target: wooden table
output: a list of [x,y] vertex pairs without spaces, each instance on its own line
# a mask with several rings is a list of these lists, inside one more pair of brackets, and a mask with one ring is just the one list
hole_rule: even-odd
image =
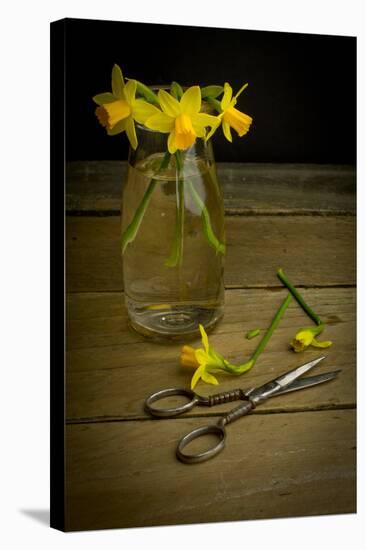
[[[224,319],[210,335],[210,343],[233,363],[244,362],[258,342],[245,340],[245,331],[258,327],[265,330],[286,293],[275,273],[281,266],[327,325],[324,338],[334,341],[317,373],[342,368],[339,379],[318,387],[269,400],[247,417],[229,426],[227,448],[213,460],[198,465],[184,465],[175,459],[175,448],[180,437],[194,427],[214,422],[233,405],[222,405],[214,410],[197,409],[178,419],[157,420],[148,417],[142,407],[147,394],[162,388],[189,384],[190,375],[179,366],[180,345],[150,343],[129,329],[124,305],[119,242],[120,192],[127,165],[117,162],[71,162],[67,171],[67,328],[66,529],[80,530],[348,513],[356,512],[355,455],[355,169],[346,166],[219,164],[217,169],[224,188],[227,232],[226,306]],[[320,354],[316,348],[296,355],[287,347],[297,328],[312,324],[294,300],[255,367],[240,378],[221,377],[219,390],[257,385]],[[201,383],[197,389],[204,396],[218,389]]]

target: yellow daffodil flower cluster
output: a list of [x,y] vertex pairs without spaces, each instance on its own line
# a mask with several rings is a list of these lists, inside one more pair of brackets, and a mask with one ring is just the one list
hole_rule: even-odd
[[[125,132],[133,149],[137,148],[138,143],[135,126],[136,122],[152,130],[168,134],[167,147],[170,154],[190,148],[195,142],[197,138],[210,139],[221,124],[225,138],[232,143],[231,128],[241,137],[248,132],[252,121],[251,117],[241,112],[235,108],[238,96],[247,87],[246,83],[233,98],[232,89],[228,82],[222,86],[211,86],[201,89],[199,85],[192,86],[183,91],[179,84],[173,82],[169,92],[163,89],[158,90],[157,95],[145,85],[135,80],[130,79],[126,83],[119,65],[114,65],[112,71],[112,92],[101,93],[92,98],[97,105],[96,115],[101,125],[105,127],[109,135],[114,135]],[[203,96],[207,104],[211,104],[219,113],[215,116],[202,111],[203,107]],[[215,99],[223,93],[221,102]]]

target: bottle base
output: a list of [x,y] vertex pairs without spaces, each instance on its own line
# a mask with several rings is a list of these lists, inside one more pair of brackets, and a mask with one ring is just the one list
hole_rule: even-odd
[[167,306],[169,305],[157,306],[152,305],[142,308],[129,308],[129,325],[136,331],[146,337],[154,340],[158,340],[180,342],[200,337],[199,324],[202,324],[207,332],[211,330],[222,318],[224,311],[224,306],[213,308],[190,306]]

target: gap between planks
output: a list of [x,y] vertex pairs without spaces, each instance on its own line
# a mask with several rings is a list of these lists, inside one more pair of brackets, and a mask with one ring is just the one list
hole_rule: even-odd
[[[233,285],[227,284],[225,286],[225,290],[263,290],[276,292],[284,289],[285,287],[282,285],[275,286],[255,285]],[[325,289],[329,288],[334,289],[348,289],[357,288],[357,285],[352,283],[348,284],[330,283],[325,283],[321,285],[301,285],[297,284],[296,287],[298,289],[313,290],[311,289]],[[123,294],[125,292],[119,288],[114,289],[98,290],[71,290],[67,292],[67,295],[75,295],[82,294],[80,295],[91,294],[89,295],[98,294],[119,293]]]
[[[272,217],[277,216],[286,216],[290,217],[295,216],[320,216],[324,217],[341,216],[350,216],[355,217],[355,213],[342,210],[334,210],[330,211],[324,210],[310,210],[306,211],[297,209],[291,210],[280,210],[272,212],[264,209],[258,209],[250,211],[246,210],[229,208],[231,209],[225,209],[225,217],[241,217],[264,216]],[[122,213],[118,210],[66,210],[65,214],[68,217],[120,217]]]
[[[96,417],[84,418],[66,419],[65,424],[68,425],[93,424],[128,422],[136,422],[170,420],[169,421],[199,418],[222,418],[226,413],[219,414],[216,412],[207,413],[192,413],[188,416],[184,416],[157,418],[146,416],[116,417]],[[259,410],[254,410],[249,414],[260,415],[287,414],[331,411],[354,410],[357,408],[355,403],[344,403],[340,405],[335,404],[329,405],[321,405],[317,407],[309,406],[286,408]]]

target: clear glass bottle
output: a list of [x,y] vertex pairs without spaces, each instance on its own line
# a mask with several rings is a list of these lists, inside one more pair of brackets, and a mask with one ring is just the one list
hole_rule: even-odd
[[125,299],[131,326],[138,332],[155,339],[185,340],[199,334],[199,323],[209,331],[223,315],[224,297],[224,286],[223,281],[225,245],[223,196],[217,176],[211,142],[198,139],[190,149],[171,155],[167,152],[167,134],[153,131],[136,124],[138,143],[136,151],[130,148],[128,174],[123,190],[122,201],[122,242],[123,272]]

